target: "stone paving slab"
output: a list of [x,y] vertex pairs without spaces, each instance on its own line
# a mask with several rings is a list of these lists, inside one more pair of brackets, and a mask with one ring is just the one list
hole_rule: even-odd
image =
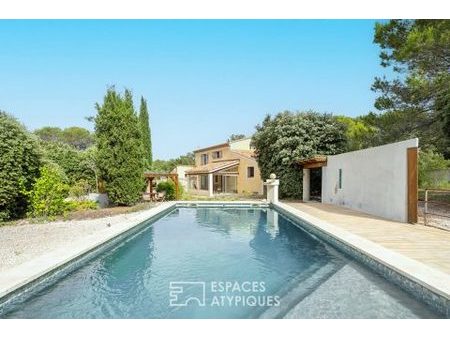
[[380,245],[386,248],[423,263],[433,268],[441,271],[450,274],[450,231],[439,229],[418,224],[411,224],[392,221],[384,219],[357,211],[333,205],[320,203],[284,202],[286,204],[336,226]]

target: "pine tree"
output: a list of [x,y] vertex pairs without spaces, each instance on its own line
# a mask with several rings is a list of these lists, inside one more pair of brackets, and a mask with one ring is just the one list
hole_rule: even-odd
[[95,119],[95,133],[98,152],[97,153],[97,163],[100,177],[105,184],[105,188],[109,198],[112,202],[118,205],[130,205],[135,203],[141,198],[143,190],[143,157],[141,133],[138,118],[133,106],[132,93],[126,89],[123,96],[116,92],[114,87],[110,87],[107,91],[102,105],[96,104],[98,113]]
[[152,166],[152,151],[151,132],[149,122],[149,117],[147,105],[147,101],[141,96],[140,112],[139,117],[140,125],[142,136],[142,140],[144,151],[144,165],[146,169]]

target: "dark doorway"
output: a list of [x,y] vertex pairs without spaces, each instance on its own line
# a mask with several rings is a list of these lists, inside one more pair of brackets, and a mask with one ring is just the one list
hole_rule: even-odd
[[313,168],[315,169],[310,169],[310,200],[315,201],[321,202],[322,177],[322,168]]

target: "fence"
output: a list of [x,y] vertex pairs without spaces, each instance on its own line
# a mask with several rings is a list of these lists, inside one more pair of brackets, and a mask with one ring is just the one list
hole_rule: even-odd
[[422,219],[424,225],[438,227],[446,230],[450,230],[450,189],[419,189],[419,199],[418,204],[419,208],[419,223]]

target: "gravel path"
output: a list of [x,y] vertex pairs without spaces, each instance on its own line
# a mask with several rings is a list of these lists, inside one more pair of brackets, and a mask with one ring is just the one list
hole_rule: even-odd
[[38,224],[10,225],[0,227],[0,273],[18,265],[50,251],[64,246],[72,241],[92,234],[108,227],[112,227],[141,213],[139,212],[127,213],[113,216],[94,219],[61,221]]

